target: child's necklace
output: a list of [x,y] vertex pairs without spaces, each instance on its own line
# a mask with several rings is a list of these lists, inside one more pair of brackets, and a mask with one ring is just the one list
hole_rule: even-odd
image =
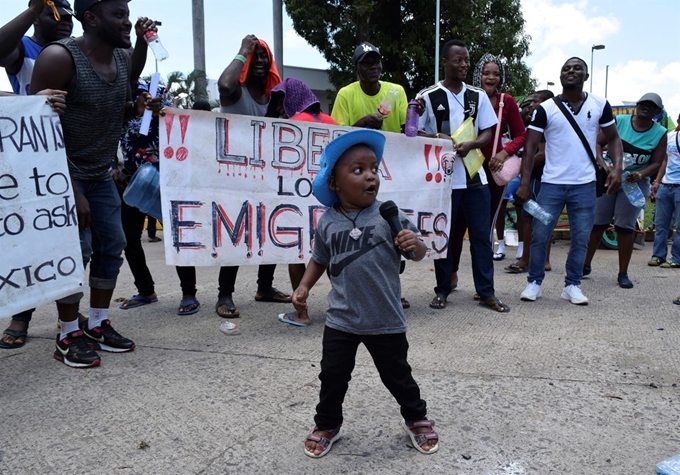
[[353,219],[348,216],[349,213],[342,205],[338,204],[338,207],[342,210],[341,215],[348,219],[352,223],[353,227],[349,234],[350,237],[355,240],[358,240],[361,235],[362,235],[362,231],[356,227],[356,221],[360,214],[365,208],[361,209]]

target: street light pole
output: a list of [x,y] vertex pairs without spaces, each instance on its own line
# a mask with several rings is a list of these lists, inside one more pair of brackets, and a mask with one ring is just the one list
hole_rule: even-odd
[[439,49],[440,35],[440,0],[436,0],[436,12],[435,35],[435,64],[434,73],[435,83],[439,83],[439,57],[440,53]]
[[609,65],[607,65],[606,68],[605,88],[605,99],[607,98],[607,94],[608,80],[608,73]]
[[591,59],[590,76],[591,74],[590,83],[590,93],[592,93],[592,87],[593,83],[592,78],[594,73],[593,68],[593,64],[594,50],[601,50],[605,49],[605,45],[593,45],[591,48]]

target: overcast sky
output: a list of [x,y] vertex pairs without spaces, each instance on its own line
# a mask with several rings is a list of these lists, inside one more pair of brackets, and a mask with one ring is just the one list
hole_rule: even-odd
[[[526,31],[532,38],[530,45],[531,54],[525,61],[542,88],[550,81],[557,85],[550,88],[559,92],[559,69],[567,57],[580,56],[590,65],[592,44],[605,44],[605,50],[594,51],[594,67],[592,72],[593,93],[603,96],[605,92],[605,71],[608,64],[607,97],[613,105],[620,105],[624,101],[637,101],[644,93],[652,91],[660,94],[669,113],[676,120],[680,111],[680,49],[678,43],[680,12],[680,0],[585,0],[578,2],[567,0],[522,0],[523,15],[527,23]],[[207,71],[210,78],[216,79],[237,52],[243,37],[252,32],[273,45],[272,0],[251,0],[244,2],[229,0],[205,0]],[[170,59],[158,64],[163,75],[176,70],[187,72],[193,70],[191,0],[134,0],[129,3],[132,16],[147,16],[162,20],[163,25],[159,30],[161,40],[170,53]],[[325,69],[327,65],[320,53],[310,46],[293,31],[291,21],[284,12],[284,62],[288,65]],[[0,24],[5,24],[24,9],[27,1],[2,0]],[[11,90],[5,74],[0,74],[0,90]],[[153,72],[155,67],[151,55],[145,73]],[[74,35],[81,35],[80,24],[75,20]]]

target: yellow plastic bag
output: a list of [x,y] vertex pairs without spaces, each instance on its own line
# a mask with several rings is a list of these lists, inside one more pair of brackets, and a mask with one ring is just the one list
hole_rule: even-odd
[[[455,144],[457,144],[477,140],[474,123],[472,117],[468,117],[461,125],[451,136]],[[478,148],[474,148],[466,156],[462,157],[465,166],[471,178],[473,178],[478,172],[484,161],[484,156]]]

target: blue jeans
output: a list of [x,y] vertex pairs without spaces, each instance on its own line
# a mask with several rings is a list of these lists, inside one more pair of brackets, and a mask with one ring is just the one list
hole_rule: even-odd
[[113,181],[97,182],[90,182],[74,180],[75,184],[87,199],[90,207],[91,219],[90,227],[81,232],[81,242],[83,258],[85,266],[90,259],[89,284],[90,288],[105,290],[111,290],[115,289],[118,274],[124,260],[121,254],[126,246],[126,239],[123,231],[121,217],[121,201],[119,193]]
[[490,219],[490,193],[487,185],[452,190],[451,201],[451,213],[449,218],[452,225],[449,235],[449,248],[445,259],[434,260],[437,285],[434,290],[436,294],[442,294],[448,296],[452,290],[451,281],[456,253],[453,251],[452,238],[454,234],[453,223],[455,223],[459,212],[463,212],[467,222],[472,262],[473,278],[476,290],[482,300],[495,296],[494,283],[493,248],[489,239]]
[[580,285],[591,231],[594,223],[596,199],[596,185],[594,181],[590,183],[578,185],[566,185],[543,183],[536,201],[554,218],[547,226],[537,219],[533,220],[532,236],[531,243],[528,282],[535,282],[541,284],[545,276],[545,266],[547,250],[554,228],[565,205],[569,219],[570,233],[571,242],[566,263],[566,270],[565,285]]
[[[672,231],[672,226],[678,222],[678,216],[680,212],[680,187],[676,186],[670,186],[662,184],[659,188],[656,197],[656,203],[654,224],[656,228],[653,249],[653,256],[665,261],[668,250],[668,239]],[[673,262],[680,263],[680,232],[676,232],[671,249],[671,258]]]

